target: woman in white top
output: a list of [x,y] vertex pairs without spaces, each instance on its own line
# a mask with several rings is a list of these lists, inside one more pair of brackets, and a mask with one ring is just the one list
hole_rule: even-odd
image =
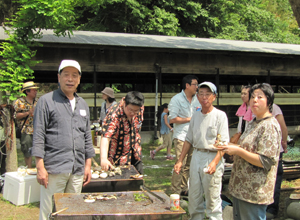
[[100,118],[99,120],[101,127],[109,108],[118,102],[115,101],[114,90],[112,88],[108,87],[107,87],[101,92],[102,94],[102,99],[105,100],[102,104],[101,107]]

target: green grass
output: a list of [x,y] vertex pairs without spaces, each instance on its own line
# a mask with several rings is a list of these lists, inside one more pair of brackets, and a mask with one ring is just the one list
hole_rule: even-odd
[[285,160],[300,161],[300,139],[296,137],[294,140],[295,140],[295,143],[294,147],[289,147],[288,145],[288,152],[283,154],[283,159]]
[[[143,164],[145,185],[149,188],[153,190],[161,190],[165,191],[166,194],[171,194],[171,184],[172,170],[174,166],[175,162],[175,160],[166,160],[166,149],[164,149],[156,153],[155,158],[154,160],[151,159],[150,154],[150,150],[154,150],[160,144],[156,143],[151,143],[153,144],[144,144],[142,147],[143,159],[142,157]],[[174,154],[173,149],[172,149],[171,153]]]

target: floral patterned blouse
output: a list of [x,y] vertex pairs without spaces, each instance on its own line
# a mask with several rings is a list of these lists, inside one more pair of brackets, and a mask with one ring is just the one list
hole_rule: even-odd
[[229,185],[229,191],[236,198],[250,203],[267,205],[273,203],[273,197],[275,184],[280,150],[281,136],[281,129],[279,124],[274,117],[271,117],[260,120],[252,120],[240,138],[239,143],[241,147],[248,151],[271,159],[274,163],[269,170],[251,164],[239,156],[235,155]]
[[[35,99],[33,104],[29,103],[23,96],[15,101],[14,106],[16,113],[23,113],[29,111],[33,106],[35,107],[38,99]],[[21,133],[32,134],[33,134],[33,115],[29,115],[22,129]],[[26,118],[26,117],[23,118],[17,121],[17,126],[21,128]]]
[[125,103],[125,97],[123,97],[121,101],[110,108],[104,120],[102,128],[103,136],[111,139],[109,148],[108,153],[108,159],[112,164],[119,165],[131,165],[131,158],[134,157],[137,161],[141,160],[142,153],[141,142],[141,137],[139,133],[139,129],[141,128],[143,119],[144,106],[142,106],[140,111],[137,116],[133,117],[132,123],[129,122],[123,108],[123,104]]

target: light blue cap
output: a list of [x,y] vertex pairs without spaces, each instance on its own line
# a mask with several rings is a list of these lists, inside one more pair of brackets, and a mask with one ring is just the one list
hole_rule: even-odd
[[208,86],[213,93],[216,94],[217,92],[217,88],[216,87],[213,83],[209,82],[203,82],[199,84],[198,87],[199,88],[201,88],[203,86]]

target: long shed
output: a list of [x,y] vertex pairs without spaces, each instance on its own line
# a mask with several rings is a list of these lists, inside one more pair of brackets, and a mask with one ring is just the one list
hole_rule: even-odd
[[[230,126],[235,126],[237,118],[234,114],[241,102],[238,89],[240,85],[251,84],[258,82],[267,82],[272,85],[276,93],[275,102],[280,105],[283,111],[288,125],[299,125],[300,119],[299,107],[300,103],[300,80],[300,45],[229,40],[181,37],[135,34],[84,31],[74,31],[71,37],[55,36],[52,30],[43,30],[43,38],[36,40],[44,46],[35,48],[37,51],[35,59],[44,61],[34,67],[35,81],[41,83],[57,82],[57,70],[61,59],[76,59],[81,65],[83,73],[80,87],[77,91],[80,93],[84,84],[93,83],[94,85],[90,93],[81,93],[91,107],[92,119],[96,119],[102,102],[100,92],[106,85],[119,84],[121,93],[117,94],[117,99],[122,97],[128,89],[125,84],[132,90],[137,90],[144,93],[146,100],[145,122],[143,126],[143,130],[153,130],[157,99],[159,104],[169,102],[170,98],[181,90],[180,86],[183,76],[187,74],[194,74],[198,76],[199,82],[210,81],[217,85],[219,93],[215,105],[227,112]],[[2,28],[0,28],[0,41],[4,41],[7,37]]]

